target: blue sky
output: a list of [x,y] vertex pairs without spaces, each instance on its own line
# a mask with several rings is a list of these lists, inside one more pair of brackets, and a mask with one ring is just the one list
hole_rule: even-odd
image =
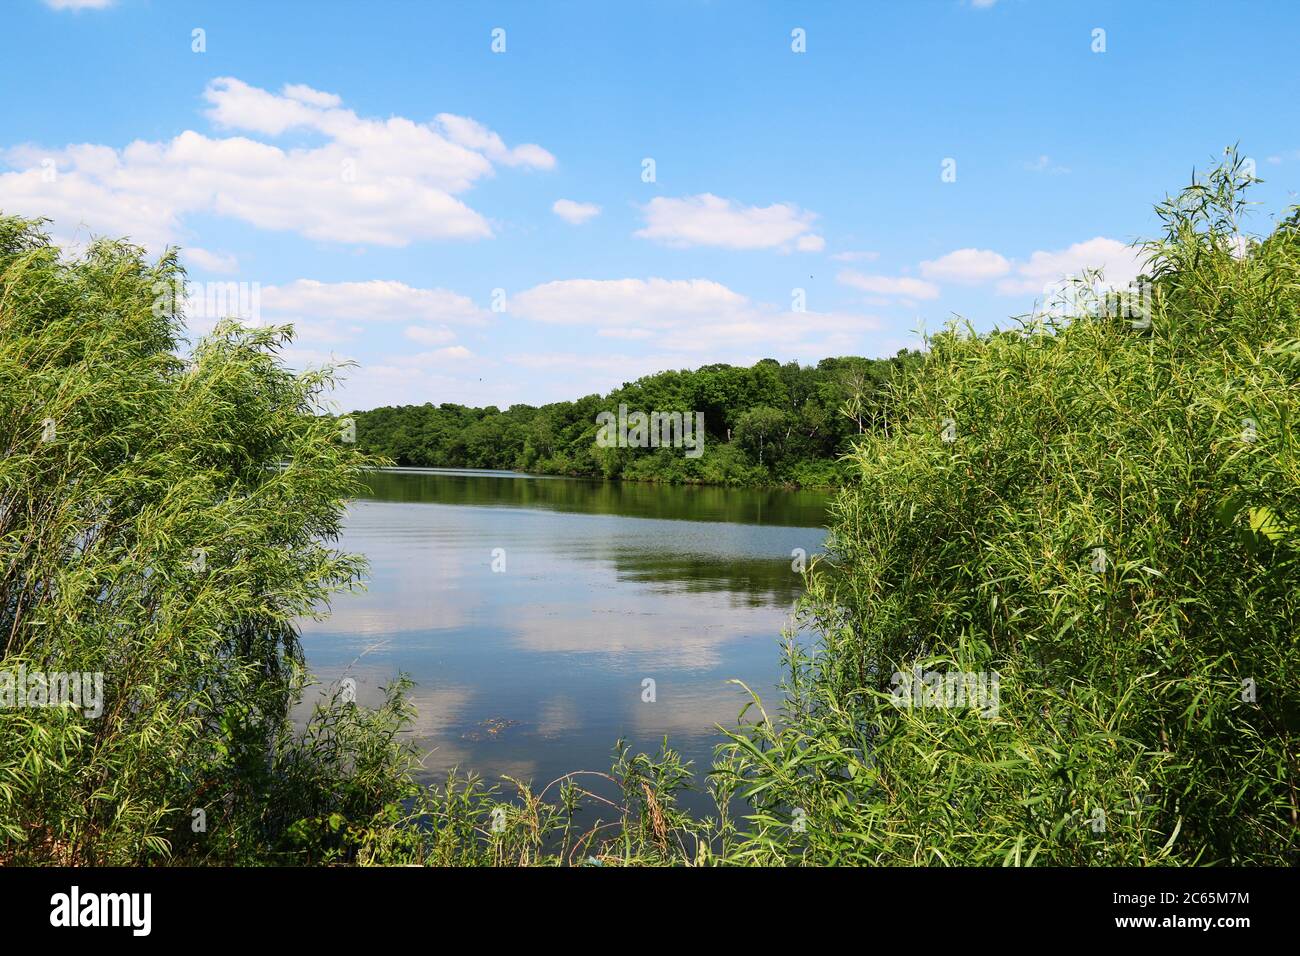
[[[655,3],[208,3],[154,0],[8,0],[0,43],[0,211],[52,217],[51,233],[73,246],[91,235],[127,235],[154,251],[180,245],[197,289],[244,282],[263,322],[293,321],[301,334],[288,356],[298,366],[348,358],[360,364],[334,399],[344,408],[408,402],[537,403],[599,392],[658,369],[846,354],[889,355],[957,313],[983,328],[1029,310],[1058,277],[1098,265],[1119,285],[1137,269],[1126,244],[1156,228],[1150,206],[1235,142],[1257,166],[1255,232],[1264,232],[1300,190],[1300,81],[1294,67],[1300,5],[1287,2],[1068,2],[1064,0],[760,3],[659,0]],[[196,305],[193,332],[212,325]]]

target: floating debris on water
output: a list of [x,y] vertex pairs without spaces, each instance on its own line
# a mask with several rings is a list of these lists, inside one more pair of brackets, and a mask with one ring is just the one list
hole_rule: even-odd
[[520,721],[497,717],[492,717],[479,722],[477,730],[468,731],[462,735],[462,739],[473,741],[496,738],[509,729],[520,725]]

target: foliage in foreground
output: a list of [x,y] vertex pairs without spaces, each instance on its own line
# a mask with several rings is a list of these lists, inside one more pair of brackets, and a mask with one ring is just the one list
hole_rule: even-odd
[[[1300,406],[1300,218],[1294,213],[1266,239],[1239,245],[1237,225],[1248,180],[1234,154],[1205,180],[1157,207],[1166,235],[1145,246],[1151,283],[1148,323],[1141,307],[1080,309],[1068,320],[1027,321],[1018,329],[977,338],[954,326],[932,340],[925,369],[899,383],[895,407],[906,411],[882,433],[867,433],[852,455],[860,480],[837,499],[829,559],[812,572],[806,610],[821,642],[812,649],[791,645],[784,721],[755,723],[726,749],[725,770],[755,803],[755,831],[738,852],[741,861],[853,864],[1276,864],[1297,862],[1300,706],[1299,476],[1295,427]],[[994,717],[969,709],[899,706],[891,696],[896,676],[917,666],[931,672],[997,672],[1001,689]]]
[[[83,262],[62,265],[31,224],[0,219],[0,631],[4,665],[106,671],[106,718],[94,722],[69,709],[0,711],[0,862],[256,862],[477,865],[757,864],[1272,864],[1297,862],[1300,497],[1293,427],[1300,376],[1300,212],[1262,241],[1237,241],[1245,177],[1233,159],[1159,208],[1167,233],[1147,246],[1151,299],[1137,310],[1089,309],[981,337],[954,327],[933,338],[925,365],[894,379],[849,458],[856,480],[838,497],[827,559],[810,569],[803,613],[815,645],[787,642],[787,698],[771,720],[760,704],[720,749],[710,775],[718,816],[694,821],[678,805],[690,773],[667,744],[656,758],[619,749],[610,774],[570,774],[537,791],[518,782],[510,799],[470,778],[426,789],[402,734],[411,716],[400,684],[372,711],[333,697],[299,730],[285,716],[303,683],[291,620],[360,572],[355,560],[326,549],[364,459],[339,445],[331,424],[311,412],[322,377],[291,377],[271,357],[281,334],[224,326],[198,350],[194,371],[174,359],[176,316],[150,317],[143,290],[176,270],[172,259],[147,267],[134,249],[102,244]],[[910,670],[997,675],[996,708],[903,707],[890,692]],[[214,555],[202,575],[182,563],[196,546]],[[208,807],[206,831],[194,833],[192,809]],[[42,441],[41,422],[52,417],[59,439]],[[733,796],[748,802],[745,819],[732,819]]]
[[[331,382],[329,371],[293,376],[275,358],[287,331],[222,325],[184,361],[178,357],[181,317],[156,289],[171,288],[180,274],[174,253],[147,263],[139,248],[99,241],[81,259],[63,260],[35,222],[0,217],[0,672],[14,678],[63,672],[102,673],[102,713],[95,718],[72,706],[16,707],[12,698],[0,711],[0,861],[120,864],[169,859],[202,826],[225,841],[216,851],[232,859],[261,854],[287,840],[282,801],[283,772],[308,760],[303,744],[285,732],[287,712],[303,679],[293,622],[360,575],[361,561],[332,549],[345,499],[356,494],[364,459],[316,409],[315,396]],[[364,753],[353,750],[327,785],[339,806],[363,805],[392,785],[366,779]]]

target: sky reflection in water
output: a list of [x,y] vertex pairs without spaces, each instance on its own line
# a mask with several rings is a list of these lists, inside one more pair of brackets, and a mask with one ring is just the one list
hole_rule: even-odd
[[[381,686],[403,671],[415,679],[416,740],[432,779],[457,766],[496,781],[505,773],[544,784],[568,770],[607,769],[615,741],[624,736],[637,748],[656,749],[663,735],[699,767],[707,765],[719,737],[715,725],[733,726],[746,696],[727,680],[738,677],[771,700],[779,677],[779,640],[801,581],[791,569],[792,549],[819,550],[826,497],[821,494],[537,479],[458,472],[404,471],[373,474],[372,496],[351,504],[342,548],[367,554],[372,569],[368,591],[337,597],[326,621],[302,623],[308,665],[322,682],[353,676],[361,705],[377,702]],[[642,702],[642,679],[655,679],[657,701]],[[492,571],[494,548],[505,549],[505,572]]]

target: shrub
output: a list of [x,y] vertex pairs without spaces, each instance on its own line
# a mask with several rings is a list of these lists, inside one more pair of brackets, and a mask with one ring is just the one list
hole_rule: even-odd
[[[312,739],[286,733],[288,710],[305,681],[293,622],[357,579],[363,563],[329,547],[339,531],[343,500],[357,493],[364,458],[343,441],[333,420],[318,414],[317,395],[331,382],[331,369],[294,376],[275,357],[289,331],[222,324],[183,361],[176,303],[160,292],[184,277],[172,252],[149,264],[138,247],[99,241],[81,258],[63,260],[36,222],[0,218],[0,609],[0,673],[102,672],[103,715],[62,707],[0,708],[0,860],[128,865],[168,857],[181,839],[189,858],[248,857],[285,844],[288,831],[316,805],[286,790],[276,771],[307,766]],[[346,791],[363,774],[400,779],[400,754],[354,725],[328,769],[328,787]],[[346,812],[371,814],[391,797],[392,784],[375,784],[369,799],[354,792]]]
[[[858,480],[836,500],[829,557],[811,570],[805,612],[817,644],[790,643],[784,720],[751,722],[723,751],[720,766],[755,803],[754,831],[738,853],[746,860],[874,863],[1239,864],[1297,861],[1300,591],[1296,586],[1300,500],[1294,427],[1298,409],[1300,257],[1294,213],[1263,242],[1237,239],[1248,178],[1234,153],[1205,179],[1157,207],[1166,234],[1148,245],[1149,315],[1111,308],[1076,309],[1067,319],[1029,318],[1014,329],[979,337],[956,325],[931,339],[925,366],[893,383],[892,419],[881,433],[866,432],[850,458]],[[915,665],[924,671],[997,672],[1001,682],[996,718],[965,709],[898,707],[890,692]]]

